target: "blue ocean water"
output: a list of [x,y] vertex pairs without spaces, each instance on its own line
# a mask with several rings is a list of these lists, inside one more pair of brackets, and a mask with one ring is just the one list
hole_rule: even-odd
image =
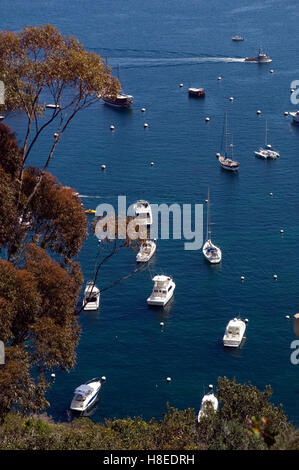
[[[177,285],[173,301],[164,311],[148,309],[146,299],[153,287],[148,269],[103,294],[99,313],[81,315],[82,332],[76,368],[69,373],[59,373],[48,395],[51,405],[48,412],[57,419],[65,420],[74,388],[91,377],[104,375],[108,378],[92,418],[97,421],[109,417],[143,416],[160,418],[168,403],[179,408],[199,407],[204,388],[224,375],[242,382],[249,381],[262,388],[267,384],[274,386],[274,402],[282,403],[291,421],[299,426],[299,367],[290,363],[290,344],[295,338],[291,322],[284,315],[293,315],[299,308],[298,263],[299,209],[298,178],[299,163],[298,154],[299,130],[283,112],[296,109],[290,102],[290,82],[299,78],[298,49],[298,6],[296,0],[222,1],[218,0],[126,1],[33,0],[29,2],[1,0],[0,28],[18,31],[22,26],[52,23],[65,34],[75,34],[86,48],[107,57],[114,70],[120,64],[120,78],[125,91],[135,96],[133,110],[121,112],[99,104],[81,113],[72,124],[58,147],[50,169],[63,183],[77,189],[86,208],[94,208],[101,202],[116,203],[117,195],[126,195],[129,204],[141,198],[154,203],[204,203],[210,186],[213,241],[222,248],[223,258],[220,266],[212,267],[204,261],[201,251],[186,251],[179,240],[160,240],[150,271],[172,274]],[[214,154],[220,150],[225,110],[234,136],[235,156],[240,162],[239,175],[229,174],[220,169]],[[222,338],[226,322],[238,314],[249,319],[246,342],[242,349],[232,352],[223,350]],[[101,273],[99,288],[135,268],[135,253],[123,252],[108,263]],[[258,160],[252,154],[264,140],[265,118],[269,128],[269,142],[280,151],[280,159],[270,162]],[[91,235],[84,245],[80,257],[85,279],[90,280],[98,241]],[[239,59],[255,54],[260,44],[271,56],[274,62],[262,66],[244,63]],[[30,162],[38,164],[53,134],[50,130],[42,139]],[[203,100],[188,99],[188,86],[205,87],[207,97]],[[19,114],[7,118],[7,123],[22,134],[25,119]],[[245,35],[245,42],[235,44],[230,38],[236,34]],[[162,331],[159,324],[161,319],[166,324]],[[100,167],[104,163],[108,166],[104,173]],[[245,283],[240,282],[240,275],[245,275]],[[256,113],[257,108],[263,111],[259,118]],[[108,128],[115,124],[114,133]],[[275,272],[279,280],[272,280]]]

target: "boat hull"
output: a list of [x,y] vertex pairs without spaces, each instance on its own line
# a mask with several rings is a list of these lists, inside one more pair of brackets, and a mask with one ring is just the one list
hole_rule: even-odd
[[176,286],[174,282],[172,282],[172,288],[170,292],[165,297],[151,296],[147,299],[147,304],[150,306],[159,307],[163,307],[170,301],[173,296],[174,292]]

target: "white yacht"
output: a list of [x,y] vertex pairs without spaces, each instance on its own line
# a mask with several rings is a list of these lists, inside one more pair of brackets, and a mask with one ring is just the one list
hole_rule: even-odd
[[239,162],[233,160],[233,142],[230,145],[232,156],[231,158],[230,156],[229,158],[228,149],[228,128],[227,111],[225,114],[225,155],[221,155],[221,153],[217,153],[216,156],[222,168],[229,171],[237,171],[239,168]]
[[152,212],[150,204],[146,201],[144,200],[140,200],[135,203],[134,207],[135,217],[139,219],[140,223],[140,225],[145,225],[147,226],[152,225]]
[[244,37],[240,36],[241,35],[237,35],[232,37],[232,41],[244,41]]
[[239,347],[241,343],[245,333],[246,327],[246,323],[239,318],[235,318],[231,320],[230,320],[226,327],[225,333],[223,337],[223,342],[225,347]]
[[151,240],[145,240],[140,247],[140,249],[136,257],[137,262],[146,262],[150,260],[154,254],[156,250],[156,245],[155,241]]
[[265,134],[265,145],[264,147],[260,147],[258,151],[254,152],[257,157],[264,159],[276,159],[280,157],[280,156],[279,152],[273,150],[271,145],[269,144],[267,144],[267,136],[268,130],[267,125],[267,121],[266,119]]
[[100,298],[100,290],[94,285],[93,281],[89,281],[86,286],[84,293],[83,306],[84,310],[96,310],[99,308]]
[[176,286],[172,278],[172,277],[164,275],[156,275],[152,280],[154,284],[153,290],[150,296],[147,300],[148,305],[155,306],[165,306],[172,297]]
[[210,263],[215,264],[220,263],[222,258],[222,253],[220,248],[213,244],[211,240],[210,220],[210,192],[208,189],[207,216],[207,224],[206,241],[203,246],[203,250],[202,250],[205,257]]
[[201,406],[200,410],[199,411],[197,421],[200,422],[201,418],[202,418],[206,415],[207,405],[209,403],[211,404],[214,411],[215,412],[217,412],[218,408],[218,400],[214,394],[213,391],[213,386],[211,385],[208,387],[210,388],[210,392],[209,393],[204,395],[202,399]]
[[84,411],[92,405],[95,401],[101,387],[101,381],[99,378],[95,378],[81,385],[75,389],[74,394],[70,407],[71,410],[76,411],[80,411],[80,412]]
[[59,109],[60,107],[60,105],[58,104],[50,104],[52,103],[48,104],[47,103],[46,108],[53,109]]
[[289,115],[293,117],[293,122],[297,124],[299,124],[299,111],[294,111],[296,112],[290,112]]

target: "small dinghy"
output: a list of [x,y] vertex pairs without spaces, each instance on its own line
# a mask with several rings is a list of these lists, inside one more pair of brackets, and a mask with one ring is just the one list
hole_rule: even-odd
[[154,254],[156,250],[156,243],[153,241],[151,240],[147,240],[143,242],[138,253],[136,257],[137,262],[147,262],[151,259]]
[[75,389],[74,394],[70,407],[70,410],[83,412],[92,405],[95,401],[101,387],[101,381],[99,378],[95,378],[81,385]]
[[202,399],[201,406],[200,410],[199,411],[197,421],[200,422],[200,421],[206,414],[208,406],[208,404],[211,405],[215,413],[218,409],[218,400],[214,394],[213,389],[213,385],[209,385],[210,392],[209,393],[204,395]]

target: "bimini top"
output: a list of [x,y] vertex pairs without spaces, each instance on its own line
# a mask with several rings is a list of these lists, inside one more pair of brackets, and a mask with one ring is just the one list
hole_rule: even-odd
[[82,385],[79,386],[79,387],[75,389],[75,394],[81,395],[84,396],[89,394],[93,391],[92,387],[86,384]]

